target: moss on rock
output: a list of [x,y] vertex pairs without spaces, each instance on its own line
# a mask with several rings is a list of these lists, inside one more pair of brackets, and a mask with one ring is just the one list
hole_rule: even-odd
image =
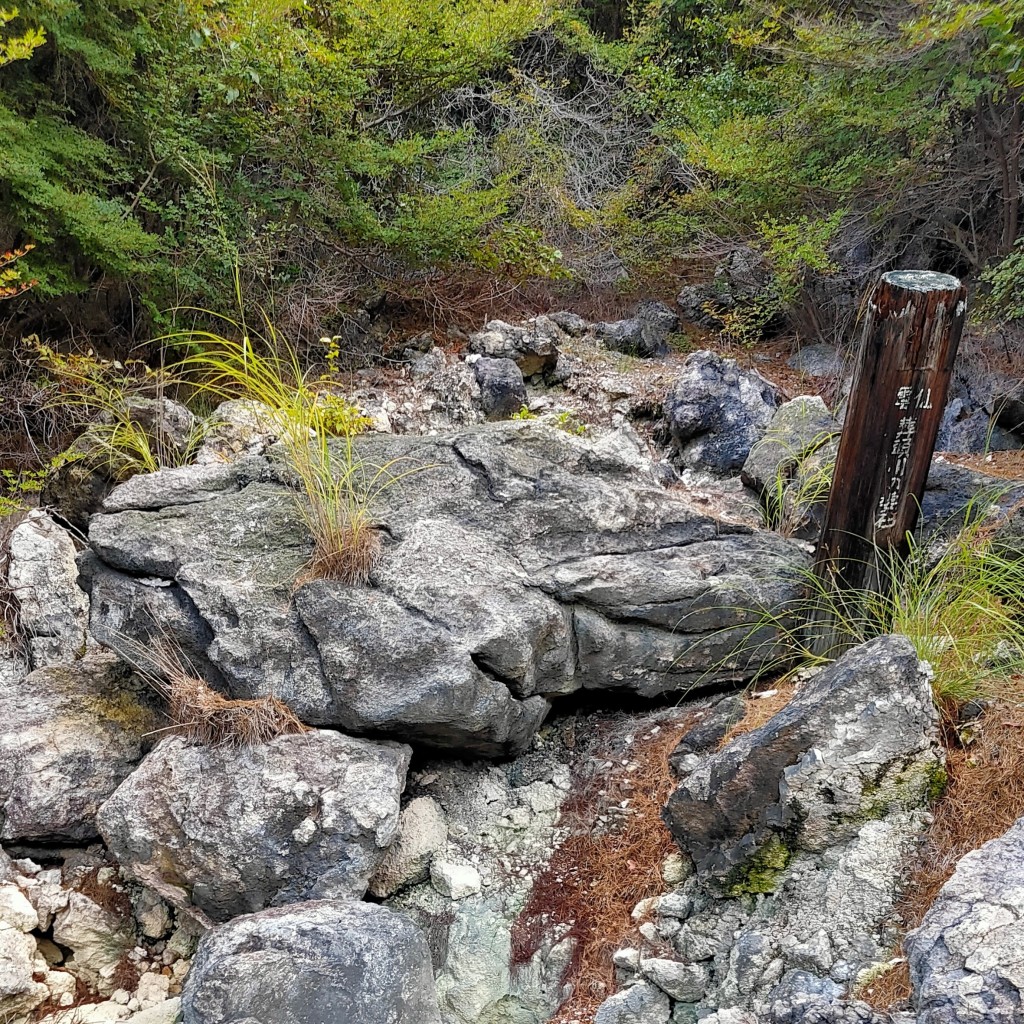
[[730,873],[725,882],[725,888],[729,895],[737,897],[743,894],[764,894],[774,892],[777,884],[779,874],[787,867],[794,853],[778,835],[772,835],[767,842],[742,864],[736,866]]

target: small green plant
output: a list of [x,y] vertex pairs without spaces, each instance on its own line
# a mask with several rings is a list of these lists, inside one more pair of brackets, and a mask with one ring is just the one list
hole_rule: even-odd
[[333,377],[337,375],[339,371],[341,354],[341,343],[344,339],[340,336],[320,337],[320,343],[324,349],[324,359],[327,370],[326,377]]
[[373,506],[380,495],[405,477],[426,467],[412,466],[404,456],[375,466],[360,457],[354,440],[369,427],[371,421],[345,400],[320,390],[308,371],[304,370],[295,349],[279,336],[266,317],[263,334],[256,345],[243,324],[223,318],[241,336],[241,341],[210,332],[192,332],[185,337],[190,351],[177,368],[194,379],[198,387],[221,398],[246,397],[267,408],[271,427],[283,445],[301,492],[300,510],[313,538],[315,551],[296,583],[297,587],[317,579],[330,579],[353,583],[367,583],[380,553],[381,537],[373,519]]
[[681,331],[672,332],[666,336],[666,343],[672,351],[681,355],[686,355],[696,350],[698,344],[698,340],[691,331],[682,330]]
[[19,497],[8,495],[0,495],[0,521],[5,520],[13,516],[26,510],[27,507]]
[[40,469],[25,469],[17,471],[9,469],[0,471],[0,488],[7,495],[25,497],[39,493],[44,485],[48,470]]
[[167,368],[154,368],[139,359],[124,363],[98,358],[91,349],[84,354],[61,353],[33,338],[26,339],[25,345],[44,376],[40,381],[49,408],[68,410],[85,429],[70,450],[57,458],[49,468],[54,469],[73,458],[83,458],[105,468],[113,479],[121,481],[133,475],[191,463],[205,435],[205,428],[197,422],[183,439],[172,435],[159,404],[143,424],[140,414],[146,402],[161,401],[166,392],[183,383]]
[[753,455],[759,448],[770,447],[777,450],[779,464],[762,495],[765,526],[787,537],[796,536],[807,523],[812,510],[826,501],[830,490],[835,467],[835,451],[827,446],[835,435],[833,431],[822,431],[806,444],[795,446],[770,434],[756,444],[752,450]]
[[521,421],[534,420],[538,418],[536,414],[531,411],[526,405],[522,405],[518,411],[512,414],[511,419]]
[[748,655],[764,645],[786,652],[761,668],[760,675],[768,675],[800,663],[823,663],[847,646],[891,633],[905,635],[934,672],[933,689],[937,705],[947,713],[971,699],[1020,695],[1020,676],[1024,671],[1024,563],[999,553],[979,508],[991,499],[982,496],[967,509],[962,524],[937,554],[927,542],[908,536],[909,550],[904,558],[894,551],[878,551],[876,557],[885,584],[877,591],[865,589],[839,594],[809,568],[798,573],[804,596],[782,606],[766,610],[738,647]]
[[585,436],[587,429],[586,424],[581,421],[575,414],[568,410],[565,410],[557,414],[555,421],[556,426],[560,429],[570,434],[578,436]]
[[717,321],[721,335],[727,343],[750,349],[761,340],[769,323],[779,315],[783,306],[778,296],[769,295],[750,300],[727,309],[718,306],[713,303],[704,303],[702,310]]
[[1007,255],[984,271],[980,278],[987,290],[981,297],[974,314],[977,319],[986,320],[1024,320],[1024,238],[1021,238]]
[[345,438],[364,432],[372,426],[372,420],[361,412],[358,408],[339,396],[329,393],[320,393],[316,399],[320,407],[322,428],[329,436]]

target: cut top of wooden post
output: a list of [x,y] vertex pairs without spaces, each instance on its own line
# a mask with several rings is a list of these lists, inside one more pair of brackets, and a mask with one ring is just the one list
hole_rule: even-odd
[[907,533],[914,529],[932,457],[966,313],[966,291],[958,278],[928,271],[897,271],[883,275],[871,296],[817,557],[818,571],[850,589],[872,588],[877,581],[876,550],[904,546]]

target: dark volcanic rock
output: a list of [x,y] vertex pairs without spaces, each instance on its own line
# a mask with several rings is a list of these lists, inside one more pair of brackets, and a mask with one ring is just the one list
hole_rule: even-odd
[[666,426],[682,464],[689,468],[704,469],[720,475],[734,475],[740,471],[754,446],[764,435],[782,399],[778,389],[755,372],[741,370],[736,362],[709,351],[699,351],[688,357],[678,378],[666,397],[664,406]]
[[595,337],[610,349],[642,358],[655,358],[668,353],[668,337],[679,329],[679,317],[661,301],[649,300],[639,304],[629,318],[619,321],[594,324],[593,329]]
[[473,364],[474,375],[480,386],[482,407],[487,420],[508,419],[525,406],[527,401],[527,394],[522,372],[513,360],[506,358],[492,358],[482,357]]
[[772,272],[767,265],[762,254],[751,248],[738,248],[726,256],[716,267],[711,281],[684,287],[676,298],[684,319],[710,329],[721,327],[721,313],[756,304],[772,303],[777,300],[777,289]]
[[514,325],[498,320],[488,322],[481,331],[469,336],[469,350],[483,356],[498,359],[511,359],[517,364],[523,376],[527,378],[554,370],[559,356],[559,344],[563,339],[562,330],[554,320],[545,316],[539,316],[520,325]]
[[821,850],[849,838],[863,822],[895,805],[915,806],[925,800],[942,765],[937,740],[937,715],[932,700],[928,674],[923,673],[912,645],[903,637],[883,637],[854,649],[803,685],[791,702],[760,729],[738,737],[691,771],[670,798],[664,816],[679,845],[692,856],[699,871],[721,876],[771,859],[780,868],[794,849]]

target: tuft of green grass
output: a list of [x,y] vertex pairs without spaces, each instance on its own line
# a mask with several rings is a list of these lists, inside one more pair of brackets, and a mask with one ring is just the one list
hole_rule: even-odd
[[881,635],[900,634],[909,638],[920,658],[932,665],[935,701],[943,712],[953,715],[959,706],[974,699],[1024,699],[1024,562],[1003,555],[994,543],[992,526],[977,511],[991,497],[975,501],[952,536],[935,546],[908,535],[908,553],[878,550],[874,559],[883,582],[877,591],[865,589],[838,593],[811,569],[798,570],[803,596],[776,608],[765,610],[740,643],[738,650],[746,656],[755,655],[765,643],[780,644],[785,654],[767,659],[758,672],[761,677],[781,672],[800,664],[819,664],[831,660],[845,649]]
[[104,465],[114,480],[121,481],[140,473],[151,473],[163,468],[187,465],[193,461],[205,435],[205,428],[198,426],[191,431],[183,446],[167,443],[160,435],[154,436],[132,417],[127,405],[118,401],[105,407],[91,405],[93,409],[101,408],[105,414],[102,421],[92,424],[79,439],[77,444],[85,448],[84,457]]
[[167,392],[176,389],[184,382],[166,367],[153,368],[138,360],[121,363],[99,358],[90,351],[86,355],[63,354],[35,339],[28,346],[39,366],[47,374],[44,383],[48,408],[66,410],[87,427],[68,451],[57,457],[50,466],[51,471],[62,462],[83,458],[106,469],[114,480],[122,481],[135,474],[154,472],[162,468],[184,465],[192,461],[205,436],[205,429],[197,424],[182,444],[175,440],[158,420],[154,429],[146,429],[132,410],[137,399],[162,399]]
[[206,331],[192,331],[184,338],[190,352],[178,365],[197,388],[222,398],[246,397],[267,408],[271,428],[281,443],[301,489],[300,512],[314,540],[314,553],[295,586],[317,579],[332,579],[350,583],[367,583],[380,553],[381,537],[371,512],[378,497],[405,477],[423,469],[403,456],[375,466],[359,456],[354,439],[368,428],[371,421],[352,405],[325,390],[323,382],[302,367],[297,351],[279,335],[265,317],[264,330],[254,341],[244,324],[222,317],[241,340]]
[[807,524],[811,510],[827,501],[835,466],[835,452],[829,453],[827,445],[835,436],[834,431],[823,431],[806,444],[796,447],[769,435],[758,443],[776,447],[780,453],[780,467],[769,482],[762,497],[765,526],[785,537],[793,537]]

